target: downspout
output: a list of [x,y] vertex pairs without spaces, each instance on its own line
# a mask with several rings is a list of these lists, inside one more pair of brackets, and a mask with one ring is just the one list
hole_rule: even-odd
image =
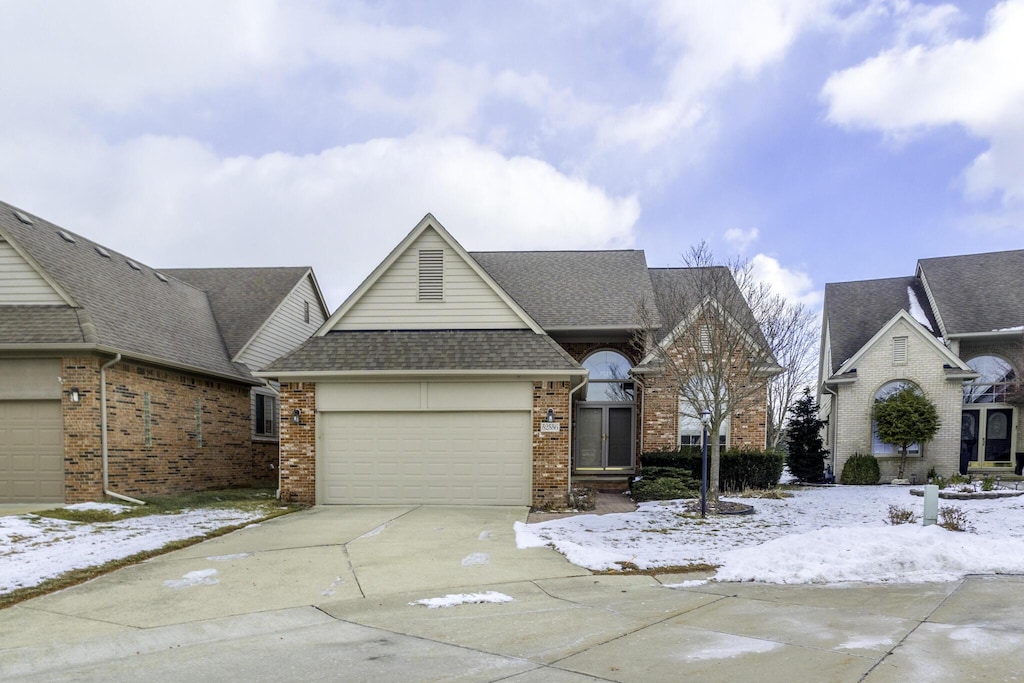
[[569,415],[567,416],[568,422],[568,448],[569,452],[568,477],[568,494],[571,495],[572,491],[573,444],[572,436],[573,414],[573,395],[582,388],[588,384],[589,378],[585,377],[583,381],[576,387],[569,392]]
[[123,356],[118,352],[115,357],[100,367],[100,389],[101,411],[101,440],[102,462],[102,481],[104,494],[111,497],[144,506],[146,502],[116,493],[109,490],[108,463],[107,414],[105,370],[119,362]]

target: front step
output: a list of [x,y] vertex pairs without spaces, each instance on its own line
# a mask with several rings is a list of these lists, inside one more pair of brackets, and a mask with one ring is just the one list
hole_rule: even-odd
[[598,475],[592,474],[574,474],[572,478],[572,483],[573,487],[582,487],[591,488],[599,492],[616,493],[620,493],[629,490],[633,474]]

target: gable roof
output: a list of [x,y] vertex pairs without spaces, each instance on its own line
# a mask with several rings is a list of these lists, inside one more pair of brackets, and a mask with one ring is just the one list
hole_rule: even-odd
[[826,284],[823,307],[823,324],[828,326],[830,346],[831,367],[825,369],[828,375],[833,374],[867,344],[869,340],[901,310],[909,313],[913,307],[910,295],[912,291],[927,324],[935,337],[939,328],[919,277],[905,277]]
[[325,322],[315,336],[323,336],[332,330],[338,323],[404,254],[426,231],[433,231],[457,257],[461,259],[469,268],[512,312],[524,325],[537,334],[543,334],[541,326],[483,269],[431,214],[427,213],[413,229],[389,254],[331,316]]
[[1024,250],[1006,251],[923,259],[919,260],[917,272],[934,300],[944,335],[950,336],[998,331],[1024,326]]
[[[205,292],[229,353],[234,359],[256,334],[303,278],[313,274],[310,267],[239,267],[227,268],[166,269],[164,273],[189,283]],[[324,305],[318,288],[315,288],[320,299],[318,303],[323,309]]]
[[[30,257],[52,281],[69,294],[75,306],[12,306],[11,322],[0,326],[0,344],[66,344],[80,341],[98,349],[250,383],[255,381],[246,369],[232,362],[223,342],[205,292],[172,277],[161,280],[153,269],[124,255],[0,201],[0,234]],[[29,218],[33,224],[26,224],[15,215],[16,210]],[[59,235],[61,230],[76,241],[70,243]]]
[[446,330],[356,331],[346,330],[313,337],[257,374],[264,377],[279,377],[313,375],[336,375],[370,373],[415,374],[492,374],[534,372],[555,373],[561,375],[585,375],[586,371],[566,352],[547,335],[539,335],[529,330]]
[[551,251],[473,252],[469,253],[497,283],[547,331],[563,331],[575,329],[635,329],[638,324],[637,315],[641,299],[653,303],[654,295],[643,250],[619,250],[615,251]]

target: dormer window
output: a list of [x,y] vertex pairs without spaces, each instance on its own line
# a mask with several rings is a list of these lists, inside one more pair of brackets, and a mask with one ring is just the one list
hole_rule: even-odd
[[440,302],[444,300],[444,252],[440,249],[423,249],[418,251],[418,301],[425,302]]

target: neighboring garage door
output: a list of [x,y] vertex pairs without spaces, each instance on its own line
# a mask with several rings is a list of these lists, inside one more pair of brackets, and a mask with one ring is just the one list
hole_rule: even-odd
[[320,502],[330,504],[445,504],[468,505],[528,505],[531,500],[531,416],[528,411],[460,412],[329,412],[320,414],[322,429],[320,468],[318,475]]
[[0,503],[64,502],[64,484],[61,401],[31,400],[0,400]]

